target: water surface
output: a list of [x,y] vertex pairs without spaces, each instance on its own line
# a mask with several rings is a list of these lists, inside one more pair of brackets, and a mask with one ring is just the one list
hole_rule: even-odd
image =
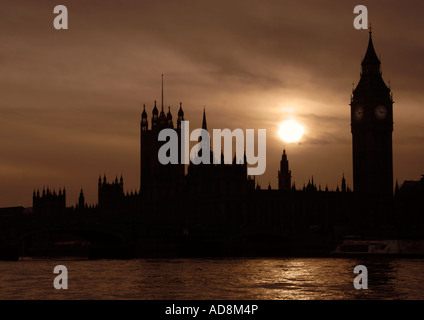
[[[382,258],[366,259],[319,258],[255,259],[169,259],[105,260],[35,260],[27,258],[22,261],[0,261],[0,299],[225,299],[257,299],[262,300],[305,299],[424,299],[424,259],[386,259]],[[368,290],[356,290],[353,286],[354,277],[353,270],[358,263],[368,267]],[[68,290],[56,290],[53,286],[53,280],[57,275],[53,273],[54,266],[62,264],[68,268]]]

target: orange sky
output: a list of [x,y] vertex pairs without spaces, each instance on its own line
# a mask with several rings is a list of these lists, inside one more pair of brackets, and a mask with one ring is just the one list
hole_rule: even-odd
[[[208,128],[267,129],[267,169],[265,174],[257,178],[262,186],[277,186],[277,172],[282,149],[286,148],[294,181],[299,188],[313,175],[316,182],[335,189],[344,171],[348,184],[352,186],[352,161],[349,101],[353,82],[359,82],[360,63],[368,42],[368,32],[355,30],[353,25],[355,1],[206,1],[57,1],[16,1],[1,2],[0,104],[0,206],[32,206],[32,189],[46,186],[57,188],[67,186],[67,206],[76,204],[80,188],[84,189],[88,203],[97,203],[97,179],[99,174],[114,178],[122,173],[124,177],[124,188],[129,191],[139,189],[139,124],[142,104],[146,104],[149,119],[154,100],[161,100],[161,73],[165,75],[165,106],[170,105],[175,119],[180,100],[191,129],[201,126],[202,109],[206,106]],[[390,1],[366,1],[359,3],[367,6],[373,27],[374,46],[382,61],[383,78],[387,83],[390,79],[394,97],[394,177],[401,182],[406,179],[417,180],[424,171],[424,98],[423,89],[424,23],[422,17],[424,5],[421,1]],[[299,144],[284,144],[277,136],[278,123],[292,116],[305,125],[307,132]],[[56,31],[53,27],[53,7],[60,4],[67,5],[69,12],[69,30]]]

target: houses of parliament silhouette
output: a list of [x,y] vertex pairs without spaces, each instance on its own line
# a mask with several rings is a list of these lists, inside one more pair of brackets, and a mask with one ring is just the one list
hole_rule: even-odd
[[[308,184],[298,189],[293,182],[287,152],[283,150],[278,173],[278,189],[261,188],[252,177],[248,176],[246,160],[242,163],[234,156],[232,164],[189,164],[186,172],[185,164],[161,165],[158,160],[158,151],[162,144],[158,139],[158,133],[165,128],[175,129],[181,138],[181,123],[184,119],[183,107],[180,103],[175,126],[169,106],[166,114],[163,105],[163,82],[162,87],[162,103],[160,113],[155,101],[150,119],[144,105],[141,116],[140,129],[140,188],[139,192],[124,193],[124,181],[122,176],[111,181],[104,176],[98,178],[98,204],[94,206],[86,205],[82,189],[76,207],[66,207],[66,190],[53,191],[48,189],[34,191],[32,212],[17,208],[3,208],[2,218],[11,221],[19,220],[18,216],[33,222],[60,225],[84,226],[86,238],[91,226],[100,224],[107,230],[122,234],[136,251],[151,252],[183,247],[194,255],[202,253],[239,255],[272,254],[277,251],[286,254],[319,254],[327,252],[330,246],[349,234],[358,234],[368,237],[424,237],[424,177],[418,181],[405,181],[401,187],[393,188],[393,157],[392,144],[393,122],[393,100],[391,90],[383,80],[379,59],[374,48],[370,31],[368,48],[361,64],[362,68],[359,82],[351,95],[351,122],[353,161],[353,191],[349,188],[343,175],[340,186],[334,191],[316,184],[312,176]],[[203,110],[202,128],[207,130],[206,110]]]

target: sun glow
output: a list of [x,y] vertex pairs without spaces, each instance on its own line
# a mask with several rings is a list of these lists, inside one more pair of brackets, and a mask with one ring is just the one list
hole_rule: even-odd
[[300,141],[300,140],[305,132],[305,127],[296,120],[294,119],[290,119],[284,121],[280,123],[278,131],[279,138],[280,137],[284,142],[289,143],[294,143]]

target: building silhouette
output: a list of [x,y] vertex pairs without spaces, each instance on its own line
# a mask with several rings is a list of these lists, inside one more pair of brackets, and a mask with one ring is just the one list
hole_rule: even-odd
[[33,192],[33,206],[32,206],[34,214],[40,217],[40,218],[53,221],[62,218],[65,212],[66,208],[66,192],[65,188],[61,189],[57,192],[54,190],[50,190],[47,186],[47,189],[43,188],[42,192],[39,190]]
[[355,192],[374,194],[378,193],[389,195],[393,195],[393,160],[392,143],[393,121],[393,102],[391,90],[385,83],[382,77],[381,64],[374,49],[371,30],[370,30],[368,47],[364,58],[361,64],[362,68],[360,80],[357,86],[353,91],[351,99],[351,123],[353,158],[353,184]]
[[166,116],[163,107],[163,101],[160,114],[159,115],[155,100],[151,120],[151,124],[149,129],[147,112],[144,105],[141,117],[140,136],[140,195],[159,200],[160,198],[175,197],[183,192],[185,168],[184,164],[166,165],[162,165],[158,160],[158,153],[163,142],[158,141],[158,135],[161,130],[167,128],[176,130],[179,142],[179,150],[181,146],[181,122],[185,120],[181,102],[179,108],[176,128],[174,128],[172,115],[169,107]]
[[[392,157],[393,101],[391,91],[383,81],[379,60],[375,52],[370,31],[367,51],[361,64],[362,68],[361,77],[351,96],[351,121],[353,164],[353,193],[343,173],[335,192],[315,182],[313,177],[298,190],[292,180],[287,151],[283,149],[278,174],[278,189],[262,188],[253,177],[248,177],[246,157],[239,159],[234,155],[232,163],[224,163],[223,150],[211,150],[208,155],[210,164],[194,164],[192,158],[187,166],[183,163],[162,165],[158,159],[158,152],[165,141],[158,141],[159,132],[164,129],[176,130],[178,138],[178,150],[181,150],[184,112],[180,103],[175,127],[170,105],[165,115],[163,100],[163,82],[161,112],[154,101],[149,120],[145,104],[141,113],[140,132],[140,187],[138,191],[125,192],[123,176],[108,182],[106,175],[98,179],[98,205],[87,205],[82,189],[76,207],[66,208],[66,191],[34,190],[31,220],[66,223],[73,226],[79,225],[112,228],[114,234],[124,233],[131,241],[134,250],[153,252],[162,250],[166,251],[178,244],[196,255],[215,252],[221,253],[230,248],[239,254],[272,254],[277,252],[291,254],[318,254],[328,252],[330,245],[350,234],[358,234],[368,237],[424,237],[424,178],[418,181],[405,181],[400,188],[398,183],[393,197],[393,161]],[[24,217],[23,208],[4,208],[1,212],[10,219],[11,213],[18,211]],[[206,109],[203,109],[202,129],[207,130]],[[209,143],[199,138],[199,145]],[[216,163],[212,160],[219,157],[222,163]],[[203,154],[197,153],[198,157],[205,158]]]
[[278,186],[279,190],[286,191],[290,191],[292,187],[291,184],[291,170],[289,170],[289,165],[285,149],[284,148],[282,156],[282,160],[280,162],[280,169],[278,173]]
[[[183,163],[162,165],[158,159],[158,152],[165,141],[158,141],[159,132],[164,129],[174,129],[178,137],[178,150],[181,150],[182,132],[182,121],[185,121],[183,107],[180,103],[175,127],[170,105],[165,114],[163,99],[163,74],[162,79],[162,99],[160,113],[155,100],[149,118],[145,104],[141,113],[140,132],[140,189],[130,194],[124,192],[123,177],[107,183],[106,175],[98,180],[98,204],[93,210],[101,221],[124,219],[142,222],[155,227],[173,226],[181,229],[206,228],[217,230],[240,230],[244,228],[258,228],[297,231],[314,227],[334,235],[337,226],[350,223],[342,233],[378,228],[382,223],[389,224],[395,220],[391,200],[393,195],[392,142],[393,119],[391,91],[383,81],[379,60],[375,52],[370,31],[367,51],[362,62],[361,78],[351,97],[351,122],[353,157],[353,194],[343,174],[335,192],[316,184],[313,177],[298,191],[293,182],[287,154],[283,149],[278,174],[278,190],[272,190],[271,185],[263,189],[253,178],[248,176],[246,159],[237,159],[235,154],[232,163],[224,163],[223,150],[211,150],[209,141],[198,140],[200,148],[197,156],[203,158],[202,150],[210,150],[209,164],[194,164],[192,158],[186,168]],[[208,130],[206,112],[204,108],[201,129]],[[85,203],[81,192],[78,209]],[[221,157],[221,163],[217,164],[212,160]]]

